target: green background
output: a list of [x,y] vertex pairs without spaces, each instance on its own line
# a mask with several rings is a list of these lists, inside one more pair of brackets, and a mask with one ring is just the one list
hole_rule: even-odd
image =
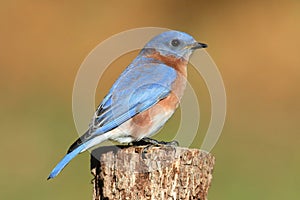
[[[94,47],[112,35],[133,28],[151,26],[164,27],[184,31],[193,35],[196,39],[209,44],[207,50],[217,64],[224,80],[227,93],[227,118],[223,133],[212,152],[216,158],[216,163],[212,185],[209,194],[209,199],[233,200],[238,199],[248,200],[259,199],[300,199],[299,187],[300,183],[300,150],[300,133],[299,128],[300,94],[299,90],[300,78],[299,36],[300,32],[300,1],[125,1],[35,1],[1,1],[0,6],[0,111],[1,157],[0,172],[0,199],[91,199],[92,189],[88,152],[79,156],[53,181],[45,181],[52,168],[64,154],[71,143],[78,137],[72,117],[72,89],[76,74],[83,60]],[[99,92],[95,98],[99,103],[113,82],[137,52],[133,52],[115,61],[99,84]],[[206,132],[209,117],[209,98],[203,81],[193,74],[192,68],[189,79],[199,90],[202,123],[199,134]],[[170,139],[178,126],[181,112],[177,112],[157,138]],[[203,136],[199,136],[190,147],[199,147]]]

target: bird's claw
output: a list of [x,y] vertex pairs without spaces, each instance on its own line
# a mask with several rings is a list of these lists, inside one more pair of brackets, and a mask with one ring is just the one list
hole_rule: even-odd
[[143,138],[141,141],[150,145],[159,146],[164,146],[162,145],[171,146],[179,146],[179,142],[175,140],[169,142],[161,141],[156,140],[151,138],[145,137],[147,138]]
[[163,141],[159,141],[151,138],[143,138],[143,139],[137,142],[134,143],[136,143],[145,145],[146,143],[146,145],[143,149],[142,154],[142,158],[144,159],[146,158],[145,154],[147,153],[149,148],[153,146],[168,146],[175,147],[179,146],[179,142],[174,140],[174,141],[167,142]]

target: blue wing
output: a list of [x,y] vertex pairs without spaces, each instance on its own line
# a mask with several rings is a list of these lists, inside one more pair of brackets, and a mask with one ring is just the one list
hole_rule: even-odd
[[67,152],[70,152],[80,145],[96,136],[107,132],[117,127],[137,114],[150,108],[158,102],[166,97],[171,91],[172,84],[176,78],[176,71],[172,68],[163,64],[146,62],[144,60],[143,64],[137,64],[133,62],[120,76],[96,110],[95,115],[90,126],[90,129],[75,142],[71,146]]
[[99,134],[104,133],[113,129],[137,114],[148,109],[167,96],[171,91],[172,84],[176,78],[176,72],[174,69],[163,64],[153,64],[149,63],[130,68],[123,73],[113,86],[109,93],[100,105],[97,110],[93,125],[96,129],[94,134]]

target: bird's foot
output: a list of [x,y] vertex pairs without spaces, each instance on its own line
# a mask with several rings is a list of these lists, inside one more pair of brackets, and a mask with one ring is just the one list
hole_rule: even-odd
[[146,154],[148,151],[150,147],[155,146],[166,146],[175,147],[179,146],[179,145],[178,141],[169,141],[171,142],[160,141],[150,138],[143,138],[143,139],[137,142],[134,142],[133,145],[137,144],[140,145],[145,145],[145,147],[143,149],[142,154],[142,158],[145,159],[146,159]]
[[147,137],[137,142],[143,142],[141,143],[150,145],[159,146],[165,146],[163,145],[170,146],[179,146],[179,145],[178,141],[173,140],[173,141],[168,142],[162,141],[160,141],[150,138]]

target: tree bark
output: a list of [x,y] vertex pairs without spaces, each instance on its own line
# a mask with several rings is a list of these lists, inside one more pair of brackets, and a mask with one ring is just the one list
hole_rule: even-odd
[[169,146],[110,146],[108,147],[102,147],[97,149],[92,152],[91,161],[91,169],[94,176],[93,182],[94,186],[93,196],[93,200],[123,199],[136,200],[151,199],[155,200],[164,199],[184,199],[188,200],[193,199],[197,199],[206,200],[209,187],[211,183],[213,167],[216,159],[209,153],[196,149],[191,149]]

